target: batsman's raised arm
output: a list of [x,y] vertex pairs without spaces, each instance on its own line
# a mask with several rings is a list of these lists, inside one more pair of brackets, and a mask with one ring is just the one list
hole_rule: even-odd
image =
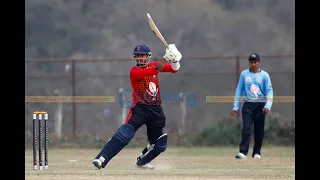
[[173,62],[172,64],[165,64],[161,72],[165,72],[174,73],[178,72],[179,67],[175,69],[177,69],[178,70],[174,70],[175,66],[174,68]]

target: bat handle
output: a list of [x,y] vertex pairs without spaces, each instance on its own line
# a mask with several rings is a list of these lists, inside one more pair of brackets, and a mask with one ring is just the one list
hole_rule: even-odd
[[169,48],[167,43],[168,42],[164,41],[164,44],[166,48]]

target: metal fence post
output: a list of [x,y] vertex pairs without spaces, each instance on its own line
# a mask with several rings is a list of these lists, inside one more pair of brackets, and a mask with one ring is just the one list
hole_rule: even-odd
[[[236,86],[237,86],[240,76],[240,58],[237,54],[236,59]],[[240,117],[241,105],[237,113],[237,117],[240,118]]]
[[[76,76],[75,74],[76,74],[75,70],[76,72],[75,65],[75,59],[73,59],[72,62],[72,95],[73,97],[76,96],[76,81],[75,83],[76,79],[75,80]],[[76,105],[75,101],[72,102],[73,118],[73,137],[76,138],[76,124],[77,126],[76,121]]]

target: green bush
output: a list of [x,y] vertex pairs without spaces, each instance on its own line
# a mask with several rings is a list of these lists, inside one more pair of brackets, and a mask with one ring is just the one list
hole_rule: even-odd
[[227,120],[221,121],[216,124],[206,128],[201,131],[190,138],[191,140],[191,144],[197,146],[211,146],[230,145],[235,145],[240,143],[241,129],[241,124],[236,122],[239,120],[232,120],[236,123],[232,123],[228,118]]
[[294,121],[281,121],[281,120],[278,115],[273,115],[275,116],[269,116],[269,117],[266,121],[265,135],[265,139],[264,139],[266,144],[277,145],[294,145],[295,143],[295,125]]
[[[210,127],[204,129],[200,132],[191,137],[191,144],[197,146],[209,146],[234,145],[238,146],[241,140],[242,122],[237,119],[225,119]],[[294,121],[281,121],[279,116],[276,113],[275,115],[269,114],[266,119],[265,129],[264,144],[267,145],[294,145],[295,141],[295,126]],[[252,133],[252,141],[254,137]]]

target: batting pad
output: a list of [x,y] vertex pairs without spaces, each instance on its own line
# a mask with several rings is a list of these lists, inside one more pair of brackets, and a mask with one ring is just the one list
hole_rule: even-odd
[[137,163],[135,163],[139,166],[141,166],[152,161],[154,159],[161,153],[165,151],[167,147],[167,133],[164,134],[158,138],[155,144],[151,144],[148,148],[148,151],[137,158]]
[[[104,147],[97,157],[95,158],[102,160],[102,168],[104,168],[109,161],[117,154],[128,144],[135,134],[134,127],[128,124],[123,124],[123,125],[119,127],[117,131]],[[102,155],[102,159],[101,157]]]

